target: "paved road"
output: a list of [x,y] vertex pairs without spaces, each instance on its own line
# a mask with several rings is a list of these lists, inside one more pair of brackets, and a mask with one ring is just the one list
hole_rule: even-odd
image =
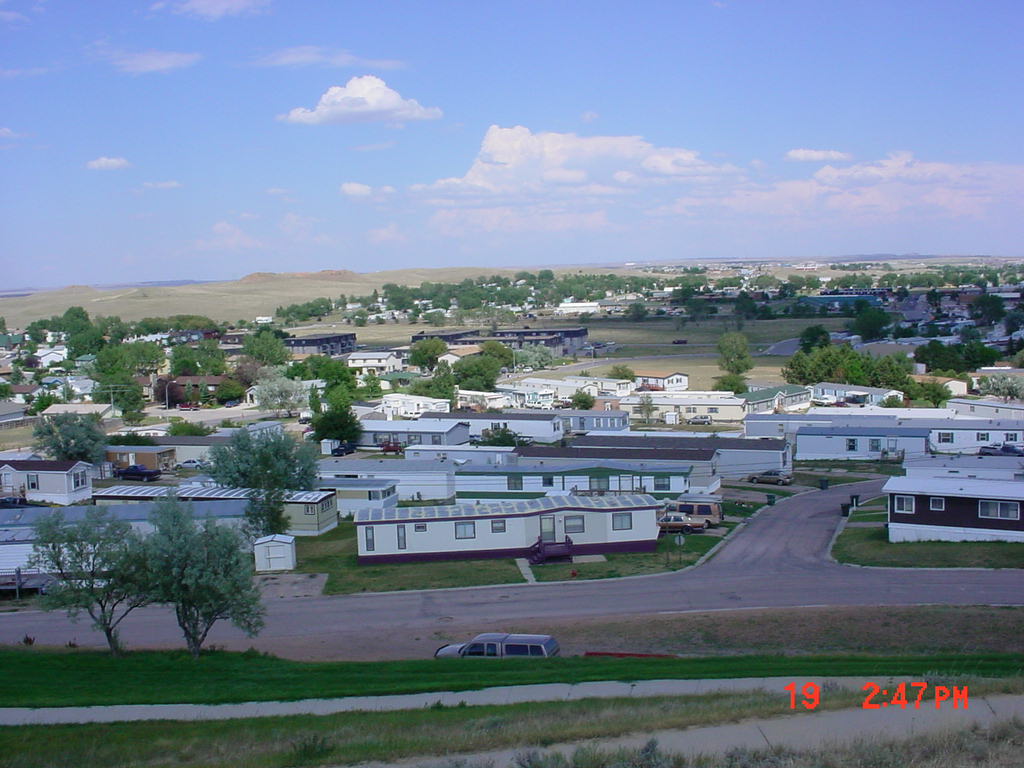
[[[346,596],[284,599],[268,602],[267,626],[257,640],[249,640],[229,626],[217,626],[209,642],[233,648],[255,647],[284,655],[356,658],[402,656],[387,648],[387,637],[428,637],[451,626],[487,628],[574,618],[768,607],[941,604],[1024,604],[1024,570],[864,569],[838,565],[828,558],[828,544],[840,519],[839,506],[853,492],[867,498],[880,492],[880,479],[789,497],[755,518],[704,566],[682,572],[629,579]],[[12,643],[29,633],[41,644],[62,644],[75,637],[80,644],[102,645],[102,639],[83,624],[71,625],[60,613],[20,612],[0,615],[0,643]],[[159,607],[137,611],[124,624],[123,639],[131,646],[181,646],[180,634],[169,611]]]
[[771,345],[760,354],[766,355],[791,356],[800,348],[800,340],[795,338],[793,339],[788,339],[776,342]]

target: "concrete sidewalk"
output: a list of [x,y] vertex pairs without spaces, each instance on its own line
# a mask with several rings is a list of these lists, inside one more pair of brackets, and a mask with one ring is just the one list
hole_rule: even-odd
[[[971,700],[969,709],[952,709],[948,700],[938,711],[932,702],[919,710],[892,708],[874,710],[852,709],[751,720],[727,725],[660,731],[617,738],[551,745],[538,750],[546,754],[557,753],[569,758],[579,747],[592,747],[604,750],[640,749],[651,739],[657,740],[660,749],[667,754],[722,754],[736,748],[759,749],[782,746],[797,749],[814,749],[860,741],[898,740],[920,735],[968,727],[972,725],[986,726],[1024,716],[1024,695],[1001,695]],[[471,754],[412,758],[390,763],[361,763],[358,768],[398,768],[450,766],[452,757],[471,764],[487,765],[491,768],[506,768],[515,765],[516,756],[530,750],[519,748]]]
[[[526,702],[568,701],[591,698],[619,698],[692,695],[716,692],[764,690],[784,694],[784,686],[793,681],[793,677],[781,678],[748,678],[701,680],[680,680],[676,679],[629,682],[602,681],[573,684],[545,684],[497,687],[461,692],[444,692],[286,701],[270,701],[207,705],[199,704],[152,704],[70,707],[28,708],[0,708],[0,726],[67,724],[72,723],[103,723],[152,720],[216,720],[308,714],[319,715],[356,711],[390,711],[425,708],[436,705],[455,706],[503,705]],[[801,677],[799,683],[816,682],[824,692],[831,686],[860,690],[869,678],[839,677],[831,678]],[[877,676],[872,679],[884,685],[888,679]]]

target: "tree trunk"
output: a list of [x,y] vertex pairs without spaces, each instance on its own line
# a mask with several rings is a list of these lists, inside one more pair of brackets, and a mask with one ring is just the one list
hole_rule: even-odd
[[103,631],[107,641],[112,656],[119,657],[122,655],[122,649],[120,645],[117,631],[111,627],[107,626],[103,626]]

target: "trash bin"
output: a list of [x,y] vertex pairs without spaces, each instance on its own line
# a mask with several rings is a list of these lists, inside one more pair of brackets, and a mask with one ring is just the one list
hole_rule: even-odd
[[819,488],[822,490],[827,490],[829,486],[829,478],[819,478]]
[[857,508],[859,505],[859,501],[860,497],[859,494],[851,494],[850,499],[850,504],[851,508]]
[[850,513],[850,504],[845,504],[841,504],[841,513],[843,517],[849,517]]
[[766,494],[766,504],[769,506],[773,506],[776,501],[776,494]]

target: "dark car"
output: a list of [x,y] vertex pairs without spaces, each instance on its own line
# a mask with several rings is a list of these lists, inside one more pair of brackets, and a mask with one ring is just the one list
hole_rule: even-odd
[[789,474],[780,470],[770,470],[755,474],[745,477],[746,481],[752,483],[761,483],[781,485],[788,485],[792,483],[792,476]]
[[182,403],[178,405],[178,410],[191,411],[197,411],[201,409],[201,406],[197,403]]
[[686,344],[688,343],[688,339],[674,339],[671,344]]
[[355,452],[357,447],[355,443],[349,442],[343,442],[331,450],[331,456],[344,456]]
[[1005,443],[1001,445],[982,446],[979,450],[979,455],[996,456],[1024,456],[1024,448],[1011,444]]
[[121,468],[116,468],[113,473],[116,478],[128,480],[139,480],[149,482],[160,478],[161,474],[161,470],[151,469],[144,466],[136,464]]
[[401,454],[404,450],[404,446],[398,442],[386,442],[378,445],[381,452],[385,454],[391,453],[396,454]]

